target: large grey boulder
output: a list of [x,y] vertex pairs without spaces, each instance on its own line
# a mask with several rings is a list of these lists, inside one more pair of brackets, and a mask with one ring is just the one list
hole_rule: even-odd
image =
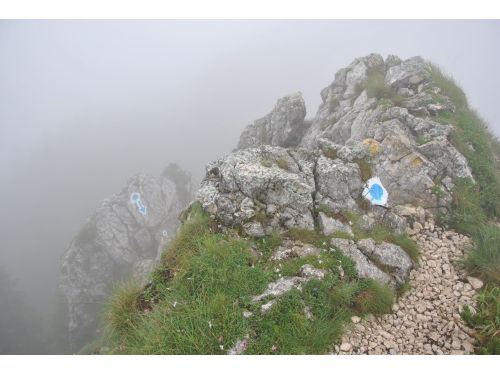
[[[235,227],[241,226],[248,235],[259,236],[269,233],[274,229],[286,230],[292,228],[314,229],[313,210],[313,195],[315,188],[313,173],[313,154],[308,154],[297,162],[294,156],[282,147],[261,146],[262,147],[240,150],[207,165],[206,173],[196,197],[206,211],[214,215],[224,226]],[[307,160],[310,156],[311,161]]]
[[262,145],[270,145],[288,147],[297,146],[301,140],[303,135],[307,129],[307,125],[304,121],[306,114],[306,110],[305,103],[300,92],[298,92],[279,99],[273,110],[269,114],[262,118],[257,120],[252,124],[247,126],[241,135],[239,140],[238,149],[254,147]]
[[345,255],[353,260],[359,276],[363,278],[370,278],[387,285],[393,287],[401,285],[408,279],[410,271],[414,268],[414,263],[405,251],[398,246],[390,243],[382,242],[378,243],[371,239],[363,239],[356,242],[351,240],[335,238],[331,240],[331,244]]
[[[121,192],[104,201],[71,242],[62,258],[60,284],[68,305],[69,317],[68,329],[71,344],[75,350],[96,337],[103,307],[114,285],[133,276],[140,281],[149,273],[155,261],[166,245],[170,236],[174,234],[179,224],[177,217],[178,213],[189,201],[192,195],[190,177],[175,168],[168,167],[163,176],[155,177],[142,174],[131,178]],[[185,177],[179,180],[178,176]]]

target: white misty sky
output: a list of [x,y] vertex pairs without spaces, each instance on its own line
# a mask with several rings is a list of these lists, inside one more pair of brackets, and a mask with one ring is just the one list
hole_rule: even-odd
[[[31,293],[42,298],[57,277],[58,258],[85,219],[103,199],[118,190],[132,174],[139,172],[159,173],[168,162],[176,161],[200,178],[205,163],[230,152],[244,126],[270,111],[278,98],[295,91],[303,91],[309,116],[313,117],[320,102],[320,90],[331,83],[337,70],[349,64],[354,58],[373,52],[398,55],[403,58],[419,55],[436,63],[453,75],[466,92],[472,104],[489,123],[496,134],[500,136],[500,108],[498,101],[500,54],[500,22],[496,21],[0,21],[0,181],[3,209],[0,215],[0,231],[3,247],[0,251],[0,264],[5,264]],[[26,267],[27,258],[36,267]]]

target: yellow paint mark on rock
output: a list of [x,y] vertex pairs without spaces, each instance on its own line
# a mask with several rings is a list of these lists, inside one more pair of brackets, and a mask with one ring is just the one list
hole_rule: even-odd
[[417,156],[416,158],[411,161],[411,165],[416,168],[420,168],[423,164],[423,162],[422,158],[421,158]]
[[371,155],[373,156],[377,155],[380,151],[380,145],[376,140],[369,138],[363,140],[363,144],[367,146],[369,150]]

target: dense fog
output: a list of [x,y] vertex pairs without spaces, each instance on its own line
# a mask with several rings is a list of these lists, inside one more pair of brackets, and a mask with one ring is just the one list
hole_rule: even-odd
[[63,315],[59,308],[57,287],[60,257],[85,220],[105,198],[120,190],[130,176],[142,171],[158,175],[169,162],[176,162],[200,181],[206,163],[229,152],[235,147],[243,127],[269,112],[279,97],[297,91],[304,93],[309,118],[314,115],[320,102],[320,90],[332,81],[337,70],[349,64],[354,58],[373,52],[398,55],[403,58],[419,55],[443,67],[465,90],[471,103],[489,123],[496,134],[500,135],[500,108],[496,103],[498,99],[500,52],[497,47],[500,30],[499,21],[0,21],[0,186],[2,202],[0,217],[0,330],[9,328],[9,335],[0,333],[0,354],[32,352],[42,353],[61,352],[57,345],[42,348],[45,338],[62,334],[52,323]]

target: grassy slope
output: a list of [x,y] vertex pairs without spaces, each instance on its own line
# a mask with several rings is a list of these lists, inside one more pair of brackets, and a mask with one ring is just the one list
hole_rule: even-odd
[[[153,282],[144,292],[132,286],[126,286],[116,293],[110,302],[107,312],[108,333],[101,353],[161,354],[223,354],[239,339],[249,335],[248,354],[291,354],[326,353],[340,336],[344,325],[353,314],[383,313],[389,311],[394,296],[391,290],[370,280],[358,279],[352,262],[337,251],[328,248],[328,238],[309,232],[312,241],[325,249],[321,256],[278,262],[268,260],[273,250],[282,242],[278,234],[257,240],[242,239],[234,234],[216,233],[216,227],[206,215],[198,210],[194,218],[184,224],[179,233],[165,253],[162,264],[153,273]],[[330,270],[330,274],[323,280],[311,280],[304,285],[302,291],[295,289],[282,296],[267,314],[258,313],[259,306],[251,302],[251,296],[261,293],[269,282],[281,276],[295,275],[304,263]],[[307,319],[305,311],[307,305],[315,319]],[[244,310],[255,313],[249,318],[243,318]],[[340,265],[345,275],[340,276]],[[256,257],[255,250],[263,254]]]
[[478,313],[474,316],[467,309],[463,315],[465,320],[480,332],[479,338],[483,346],[479,349],[480,353],[500,354],[500,228],[490,223],[491,220],[497,220],[500,214],[500,142],[489,130],[486,124],[469,105],[465,94],[452,78],[446,76],[436,67],[432,67],[432,79],[440,88],[442,93],[450,98],[456,107],[455,112],[443,112],[434,119],[440,122],[454,125],[451,141],[455,146],[467,159],[476,183],[466,180],[456,181],[452,207],[449,213],[440,219],[460,232],[470,235],[474,241],[474,245],[467,254],[464,264],[469,271],[485,280],[487,285],[480,292],[478,298]]

